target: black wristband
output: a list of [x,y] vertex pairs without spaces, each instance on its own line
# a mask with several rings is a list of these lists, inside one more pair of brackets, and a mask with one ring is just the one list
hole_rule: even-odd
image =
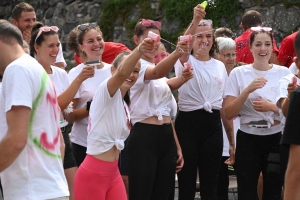
[[86,106],[86,110],[89,111],[90,109],[90,105],[91,107],[92,100],[88,101],[87,100]]

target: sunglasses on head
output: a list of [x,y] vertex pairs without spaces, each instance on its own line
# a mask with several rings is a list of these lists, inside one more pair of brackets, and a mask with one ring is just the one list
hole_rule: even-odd
[[208,26],[212,25],[212,20],[208,19],[209,20],[203,19],[201,20],[200,21],[198,25],[199,26]]
[[142,19],[139,23],[139,27],[138,25],[136,32],[134,33],[138,33],[139,29],[143,26],[145,26],[147,28],[151,27],[151,25],[152,25],[159,29],[161,28],[161,22],[157,21],[150,20],[146,19]]
[[80,31],[85,31],[90,28],[96,28],[98,26],[97,22],[91,22],[93,23],[79,25],[78,28]]
[[35,40],[36,43],[36,41],[43,31],[44,32],[48,32],[52,30],[53,31],[57,33],[59,29],[57,26],[44,26],[40,28]]
[[258,32],[263,30],[263,31],[267,32],[271,32],[272,30],[272,28],[268,27],[261,27],[257,26],[259,27],[251,27],[251,30],[254,31]]

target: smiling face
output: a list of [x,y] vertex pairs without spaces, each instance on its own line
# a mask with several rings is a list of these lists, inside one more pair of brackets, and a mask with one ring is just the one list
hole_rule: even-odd
[[197,54],[198,55],[202,55],[204,56],[209,55],[209,52],[212,47],[213,43],[213,35],[212,26],[198,26],[197,29],[196,33],[197,33],[196,37],[193,43],[193,55]]
[[55,63],[56,59],[59,49],[60,42],[57,34],[53,34],[53,35],[44,36],[44,41],[39,45],[35,44],[36,58],[40,63],[41,60],[41,62],[49,64]]
[[34,11],[30,12],[23,11],[20,16],[18,20],[13,19],[12,22],[15,25],[21,30],[21,32],[25,31],[27,29],[31,29],[36,20],[36,15]]
[[273,47],[272,39],[268,33],[264,32],[261,32],[256,34],[252,42],[251,43],[250,49],[253,55],[255,61],[266,61],[268,62],[270,58],[272,53]]
[[104,41],[100,32],[95,29],[89,29],[85,34],[83,38],[82,44],[79,44],[80,49],[85,53],[87,61],[96,60],[102,59],[102,55],[104,51],[105,45]]
[[138,61],[134,69],[130,75],[125,81],[122,85],[121,88],[122,89],[126,90],[126,91],[130,89],[136,82],[138,78],[140,69],[140,61]]
[[[138,78],[140,69],[140,62],[139,60],[135,66],[134,70],[132,71],[130,75],[124,82],[120,88],[121,90],[128,91],[136,82]],[[119,63],[123,63],[121,62],[128,57],[128,55],[124,55],[122,58],[122,60],[119,60],[117,66],[121,64]],[[111,69],[112,74],[116,73],[117,69],[116,67],[112,66]]]

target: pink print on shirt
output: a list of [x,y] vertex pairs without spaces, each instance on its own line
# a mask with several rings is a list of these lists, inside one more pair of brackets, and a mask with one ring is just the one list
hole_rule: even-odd
[[218,85],[222,85],[222,83],[223,83],[221,78],[219,76],[215,76],[214,79],[217,81]]
[[55,147],[59,141],[60,136],[59,138],[61,131],[60,133],[60,128],[59,130],[58,128],[57,133],[53,141],[54,142],[49,142],[47,137],[47,133],[45,132],[42,133],[40,137],[40,142],[43,147],[48,150],[54,150],[55,148]]
[[[53,84],[53,82],[48,91],[47,89],[49,86],[49,77],[47,73],[45,72],[42,77],[41,83],[41,87],[39,92],[38,95],[33,103],[30,119],[29,130],[29,139],[34,143],[37,148],[50,157],[61,158],[61,154],[57,151],[60,139],[60,134],[61,132],[59,126],[59,118],[58,120],[59,112],[59,106],[58,108],[56,93]],[[54,118],[55,123],[57,120],[57,126],[55,126],[56,132],[53,141],[49,141],[52,133],[48,133],[47,131],[44,131],[40,134],[33,129],[33,124],[37,123],[36,122],[35,118],[37,113],[38,107],[44,106],[46,111],[49,105],[49,103],[51,107],[52,108],[49,114],[50,119],[53,123],[53,119],[51,119],[51,117],[55,117]],[[42,99],[46,97],[46,102]],[[40,105],[46,103],[47,105]]]

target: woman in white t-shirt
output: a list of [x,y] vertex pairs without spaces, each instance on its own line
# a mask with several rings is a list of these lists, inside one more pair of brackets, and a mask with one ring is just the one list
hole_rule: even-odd
[[[196,184],[197,168],[199,169],[200,188],[201,198],[214,200],[217,199],[217,187],[218,175],[222,156],[223,142],[221,116],[223,116],[221,111],[223,99],[223,95],[228,77],[226,69],[222,62],[213,58],[213,56],[216,46],[214,42],[212,20],[207,20],[198,19],[193,22],[184,34],[195,35],[191,43],[192,50],[190,54],[182,56],[177,62],[175,66],[175,70],[176,76],[182,75],[183,65],[186,62],[190,63],[193,68],[194,78],[184,85],[179,89],[178,102],[179,112],[175,122],[175,127],[185,160],[185,164],[182,170],[178,175],[179,191],[179,200],[193,200],[194,196]],[[233,165],[234,159],[234,141],[232,120],[223,119],[223,123],[229,139],[230,159],[226,162]]]
[[[33,25],[30,46],[31,52],[31,56],[36,58],[36,59],[43,67],[48,74],[52,81],[55,87],[56,93],[58,96],[58,104],[63,111],[67,106],[73,99],[78,89],[83,81],[88,78],[94,76],[94,69],[91,67],[83,69],[82,71],[70,85],[69,83],[67,73],[63,69],[53,66],[52,63],[55,62],[56,56],[59,50],[59,46],[60,44],[58,34],[58,28],[53,26],[52,27],[44,26],[42,23],[38,22]],[[65,153],[63,162],[65,175],[67,179],[70,193],[70,200],[74,200],[74,192],[73,187],[75,174],[77,169],[77,165],[73,154],[68,133],[66,131],[66,127],[68,123],[63,118],[69,118],[75,113],[69,112],[71,113],[62,113],[60,123],[65,145]]]
[[269,63],[273,47],[272,39],[273,41],[272,28],[264,27],[251,27],[252,32],[250,36],[250,49],[254,58],[254,63],[233,69],[230,74],[228,83],[225,94],[226,98],[224,103],[226,116],[230,120],[240,112],[241,117],[240,128],[237,133],[237,141],[235,171],[237,176],[238,188],[238,195],[240,199],[247,200],[258,199],[257,188],[258,177],[261,171],[263,175],[263,199],[279,200],[281,198],[282,184],[280,177],[280,143],[282,127],[280,121],[279,110],[276,105],[276,91],[279,80],[291,72],[285,67]]
[[138,78],[140,69],[140,64],[139,60],[142,55],[153,51],[154,47],[152,39],[146,38],[129,56],[127,52],[121,53],[113,62],[111,69],[113,76],[105,80],[99,85],[90,108],[89,119],[87,143],[87,155],[77,172],[75,180],[75,199],[79,200],[84,199],[119,200],[123,200],[127,199],[125,188],[118,167],[118,161],[120,152],[124,147],[124,140],[128,137],[131,127],[129,112],[128,108],[130,103],[129,93],[129,89],[134,85]]
[[[100,62],[95,68],[95,72],[94,77],[83,81],[77,93],[74,98],[73,102],[74,112],[75,114],[73,119],[69,119],[70,122],[74,122],[72,128],[70,135],[70,140],[71,138],[73,152],[78,166],[82,163],[86,155],[87,135],[87,130],[89,109],[90,103],[93,98],[98,87],[104,80],[111,76],[111,70],[110,72],[111,65],[106,63],[102,62],[102,56],[105,46],[102,33],[99,27],[96,22],[92,23],[82,24],[77,27],[77,36],[76,41],[67,41],[70,42],[77,42],[81,53],[81,58],[83,58],[84,62],[91,61],[99,60]],[[81,64],[70,70],[68,75],[69,77],[69,81],[72,82],[78,75],[83,69],[86,65],[82,62]]]
[[[183,160],[179,143],[178,143],[176,134],[173,129],[171,119],[175,117],[176,113],[176,102],[164,77],[171,71],[176,61],[184,52],[188,52],[188,46],[186,42],[178,42],[176,50],[163,60],[156,65],[154,63],[154,58],[157,53],[160,43],[158,40],[155,44],[155,50],[150,53],[144,53],[140,59],[141,65],[141,69],[139,73],[139,77],[135,85],[131,88],[130,93],[131,103],[130,108],[131,120],[133,127],[127,143],[129,190],[129,196],[131,200],[140,200],[146,197],[149,199],[167,199],[173,186],[174,178],[174,174],[176,170],[176,163],[178,164],[177,170],[181,169],[183,165]],[[151,30],[154,34],[160,35],[159,31],[161,26],[160,22],[147,19],[142,19],[136,24],[135,29],[134,42],[138,45],[147,37]],[[180,76],[179,80],[183,83]]]

